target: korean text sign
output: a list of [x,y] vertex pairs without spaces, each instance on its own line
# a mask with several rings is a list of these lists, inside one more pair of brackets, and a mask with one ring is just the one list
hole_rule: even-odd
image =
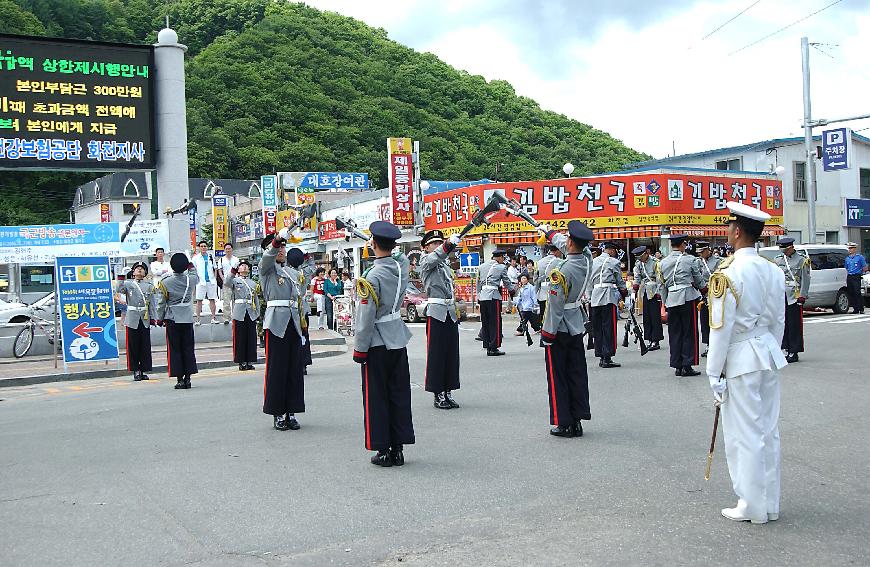
[[0,227],[0,263],[53,262],[57,256],[117,256],[120,248],[120,239],[119,224],[110,222],[91,224],[71,224]]
[[414,226],[413,162],[412,157],[412,140],[408,138],[388,138],[387,143],[389,160],[388,166],[390,193],[390,199],[392,207],[392,223],[398,226]]
[[835,171],[849,169],[849,157],[848,152],[851,133],[848,128],[840,128],[822,132],[823,150],[822,158],[824,171]]
[[154,134],[152,119],[152,81],[154,73],[153,47],[25,37],[0,34],[0,168],[31,168],[86,169],[101,171],[129,169],[150,169],[155,167]]
[[[470,221],[475,211],[482,206],[493,192],[500,191],[509,199],[515,199],[527,213],[539,221],[548,223],[555,229],[564,231],[569,220],[577,218],[592,228],[662,225],[706,225],[723,223],[728,215],[726,202],[737,201],[768,212],[772,217],[770,224],[782,224],[783,202],[781,181],[771,178],[758,178],[660,173],[649,173],[478,185],[425,196],[424,213],[426,230],[438,228],[448,233],[457,233]],[[534,230],[529,224],[503,211],[492,217],[490,226],[476,227],[471,234]]]
[[224,247],[229,241],[228,197],[224,195],[220,195],[212,197],[213,238],[213,248],[217,257],[224,256]]
[[325,220],[318,223],[318,240],[323,241],[345,239],[345,231],[337,229],[337,225],[336,220],[332,219],[333,220]]
[[118,359],[118,353],[111,274],[107,257],[98,258],[58,257],[56,261],[58,304],[61,325],[64,362],[69,363]]
[[272,234],[276,232],[276,217],[278,208],[277,179],[277,175],[265,175],[261,177],[261,183],[263,210],[263,219],[265,234]]
[[338,190],[367,189],[369,182],[367,173],[341,172],[305,172],[300,175],[297,186],[301,188],[307,188],[317,190]]

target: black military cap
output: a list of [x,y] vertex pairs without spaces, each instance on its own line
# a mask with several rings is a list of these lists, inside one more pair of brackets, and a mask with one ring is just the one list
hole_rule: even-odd
[[245,259],[241,259],[243,260],[240,260],[238,265],[237,268],[237,270],[239,266],[240,268],[242,264],[248,265],[249,269],[253,268],[252,267],[249,261]]
[[687,241],[688,237],[686,234],[670,234],[669,239],[674,246],[678,246],[682,244]]
[[297,269],[304,261],[304,254],[301,249],[294,247],[287,250],[286,256],[286,260],[289,265]]
[[576,240],[591,242],[594,238],[593,232],[588,228],[586,224],[577,220],[573,220],[568,222],[568,232],[570,237]]
[[603,248],[606,249],[611,249],[618,250],[619,246],[615,243],[610,241],[608,241],[603,244]]
[[503,256],[507,255],[507,251],[502,249],[497,249],[493,251],[492,256],[493,258]]
[[369,227],[369,231],[373,236],[389,240],[395,241],[400,239],[402,235],[401,231],[398,227],[391,223],[386,221],[373,221]]
[[784,237],[779,239],[777,243],[779,247],[783,249],[792,246],[794,243],[795,239],[791,237]]
[[137,268],[141,268],[144,270],[145,274],[148,274],[149,270],[147,265],[143,262],[139,261],[140,262],[135,262],[131,267],[131,273]]
[[648,247],[644,245],[641,245],[631,250],[632,255],[636,256],[640,256],[641,255],[648,250]]
[[710,248],[710,243],[706,241],[696,241],[695,244],[695,248],[697,251],[701,251],[701,250]]
[[275,237],[275,234],[269,234],[262,239],[261,244],[261,248],[264,250],[271,244]]
[[175,273],[181,273],[188,269],[190,262],[188,258],[183,252],[178,252],[173,254],[170,260],[170,266]]
[[442,242],[446,240],[444,233],[438,229],[433,229],[435,230],[428,231],[424,234],[421,240],[421,246],[425,247],[429,244],[437,241]]

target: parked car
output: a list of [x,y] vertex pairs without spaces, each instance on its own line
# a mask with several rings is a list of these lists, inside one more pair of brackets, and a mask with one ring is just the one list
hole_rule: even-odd
[[54,313],[54,293],[52,292],[30,305],[18,302],[8,302],[0,299],[0,325],[4,325],[10,323],[23,323],[30,320],[30,311],[31,307],[42,310],[44,316],[48,316]]
[[[804,308],[810,308],[819,307],[832,309],[836,313],[846,313],[849,307],[849,303],[846,288],[847,273],[845,267],[845,259],[849,252],[845,245],[831,245],[799,244],[794,246],[798,252],[809,256],[811,263],[811,279],[809,292]],[[772,261],[780,252],[779,247],[764,247],[759,250],[760,255]]]
[[[428,297],[422,289],[422,282],[419,280],[410,280],[403,301],[400,307],[400,314],[403,319],[408,322],[418,322],[424,320],[427,316]],[[462,300],[457,299],[456,303],[459,309],[460,315],[460,320],[465,320],[467,312],[467,304]]]
[[866,306],[870,306],[870,273],[863,274],[861,283],[863,300]]

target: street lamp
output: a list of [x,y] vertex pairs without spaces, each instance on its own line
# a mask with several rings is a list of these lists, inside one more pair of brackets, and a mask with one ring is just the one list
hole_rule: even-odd
[[420,187],[421,189],[424,193],[429,190],[431,186],[429,182],[427,180],[423,180],[422,182],[421,180]]
[[570,177],[573,172],[576,168],[569,162],[568,162],[563,165],[562,169],[566,176]]

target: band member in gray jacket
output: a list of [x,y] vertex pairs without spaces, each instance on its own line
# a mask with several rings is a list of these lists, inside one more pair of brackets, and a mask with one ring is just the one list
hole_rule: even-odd
[[195,292],[199,279],[195,272],[193,265],[185,254],[178,252],[171,257],[170,263],[173,273],[163,278],[158,284],[158,323],[166,326],[167,359],[169,376],[178,378],[174,389],[191,389],[191,375],[198,372],[195,354],[195,345],[193,303]]
[[240,371],[251,370],[255,368],[253,364],[257,359],[257,344],[256,321],[259,316],[260,309],[257,291],[258,284],[249,278],[251,266],[247,260],[241,260],[236,267],[231,269],[224,282],[225,293],[229,293],[230,297],[224,304],[231,304],[232,325],[232,338],[234,362],[238,363]]
[[660,261],[658,268],[658,278],[668,315],[668,326],[670,357],[670,366],[675,369],[675,376],[695,376],[701,374],[691,366],[699,364],[699,347],[697,302],[706,291],[699,267],[694,257],[686,254],[687,238],[686,234],[671,234],[670,239],[673,249],[672,253]]
[[492,254],[492,260],[480,266],[477,288],[479,302],[483,342],[489,356],[498,356],[506,354],[499,349],[502,343],[502,288],[510,288],[510,281],[504,261],[506,253],[504,250],[495,250]]
[[264,320],[266,343],[266,360],[263,413],[272,415],[275,429],[281,431],[301,429],[295,414],[304,412],[303,341],[302,297],[296,284],[299,275],[294,269],[283,266],[285,262],[302,264],[303,252],[297,248],[286,249],[286,242],[290,235],[289,229],[283,227],[277,235],[268,235],[262,242],[264,253],[259,265],[260,283],[267,305]]
[[125,329],[127,368],[133,373],[133,381],[148,380],[147,372],[152,370],[152,362],[150,332],[150,325],[154,323],[157,316],[157,300],[153,283],[144,279],[148,271],[147,265],[142,262],[135,262],[131,270],[132,279],[127,279],[119,285],[117,295],[124,296],[127,307],[127,312],[124,323]]
[[660,350],[660,341],[664,339],[661,312],[661,301],[660,288],[657,278],[657,271],[658,261],[651,254],[647,246],[642,245],[633,249],[632,253],[636,258],[634,269],[634,289],[642,306],[643,337],[649,342],[648,350]]
[[459,371],[459,314],[454,295],[454,274],[448,263],[448,257],[459,241],[459,235],[454,235],[446,240],[442,231],[436,229],[425,233],[421,241],[421,246],[426,253],[422,256],[418,268],[421,274],[424,290],[429,299],[426,310],[427,318],[427,354],[425,376],[425,390],[434,394],[434,407],[440,409],[450,409],[459,408],[459,404],[452,398],[452,391],[460,388]]
[[412,335],[401,318],[399,310],[409,282],[409,260],[402,254],[390,255],[402,233],[399,228],[387,221],[375,221],[370,225],[371,241],[376,257],[372,267],[356,281],[358,299],[355,322],[355,342],[353,360],[361,365],[362,391],[364,410],[365,446],[369,450],[378,452],[371,458],[372,464],[383,467],[400,466],[404,464],[403,446],[415,443],[411,409],[410,375],[406,347]]
[[620,299],[627,296],[627,289],[621,273],[621,264],[616,257],[618,250],[616,244],[607,241],[604,245],[604,253],[594,260],[592,265],[591,286],[590,316],[593,324],[595,352],[596,357],[600,358],[599,366],[603,368],[614,368],[622,365],[611,360],[617,349],[617,310]]
[[534,283],[536,296],[539,306],[539,312],[542,318],[545,312],[546,304],[549,293],[549,272],[559,261],[563,255],[558,247],[551,245],[545,245],[544,248],[549,248],[549,254],[541,258],[537,263],[534,276]]
[[[709,242],[703,241],[696,241],[697,260],[703,282],[702,288],[709,288],[709,283],[710,279],[722,261],[721,257],[714,255]],[[706,296],[701,298],[699,313],[701,334],[701,342],[707,346],[709,343],[709,335],[710,331],[708,302]],[[700,357],[706,357],[708,353],[706,348]]]

